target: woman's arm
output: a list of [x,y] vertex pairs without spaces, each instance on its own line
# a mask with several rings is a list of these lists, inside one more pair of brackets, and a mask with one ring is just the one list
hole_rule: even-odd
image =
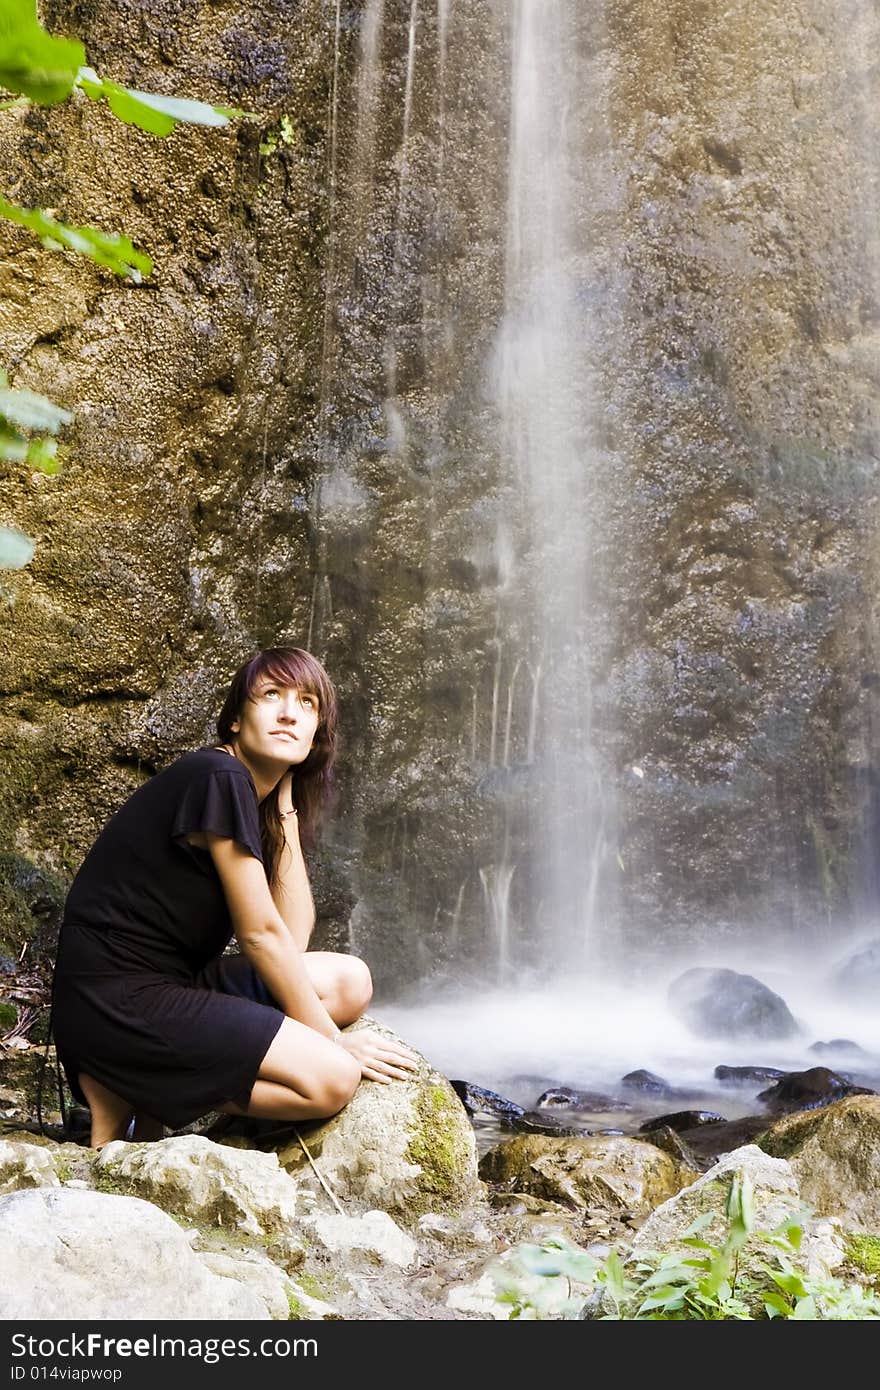
[[300,951],[306,952],[315,923],[315,908],[300,841],[297,815],[293,813],[285,816],[282,821],[284,829],[285,843],[280,856],[276,883],[271,890],[274,903],[294,942]]
[[321,1002],[306,972],[301,953],[287,924],[281,916],[270,892],[262,864],[235,841],[206,832],[202,833],[221,881],[236,937],[242,950],[286,1015],[314,1029],[328,1038],[337,1039],[341,1033]]

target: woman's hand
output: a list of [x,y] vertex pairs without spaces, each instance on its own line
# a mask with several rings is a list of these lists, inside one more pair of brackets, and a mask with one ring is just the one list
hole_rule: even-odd
[[386,1084],[395,1079],[408,1079],[408,1072],[418,1071],[419,1059],[404,1046],[368,1028],[363,1028],[349,1033],[341,1033],[336,1041],[349,1052],[361,1066],[362,1077]]

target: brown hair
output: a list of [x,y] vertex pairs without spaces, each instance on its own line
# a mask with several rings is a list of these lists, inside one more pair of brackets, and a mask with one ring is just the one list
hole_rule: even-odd
[[[333,765],[335,761],[337,726],[337,697],[335,688],[323,665],[307,651],[296,647],[274,647],[259,651],[236,670],[217,721],[217,734],[222,743],[233,743],[235,738],[232,727],[260,679],[266,677],[315,697],[319,707],[319,721],[310,752],[302,763],[294,767],[292,781],[293,803],[296,808],[301,841],[305,849],[313,849],[322,812],[330,800],[334,783]],[[260,804],[261,836],[268,881],[272,887],[277,878],[279,860],[284,844],[284,832],[279,813],[276,787]]]

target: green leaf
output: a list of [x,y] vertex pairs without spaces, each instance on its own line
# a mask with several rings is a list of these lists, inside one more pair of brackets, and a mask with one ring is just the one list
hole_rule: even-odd
[[744,1171],[741,1178],[740,1193],[740,1206],[742,1223],[746,1231],[754,1230],[756,1216],[754,1200],[754,1189],[752,1181],[748,1173]]
[[26,460],[27,465],[49,475],[56,475],[60,469],[60,462],[58,456],[58,442],[53,439],[35,438],[30,441],[27,451]]
[[0,459],[13,462],[25,462],[29,451],[29,441],[14,430],[6,427],[5,423],[0,416]]
[[0,7],[0,85],[6,90],[26,97],[40,104],[53,105],[66,99],[75,84],[77,72],[85,60],[85,49],[79,41],[51,35],[44,30],[37,19],[36,0],[4,0]]
[[225,127],[233,117],[244,117],[252,114],[239,109],[211,105],[202,101],[142,92],[135,89],[129,89],[107,79],[103,79],[91,68],[83,67],[78,74],[77,84],[93,102],[105,99],[114,115],[121,120],[154,135],[165,137],[181,122],[212,127]]
[[798,1300],[791,1315],[791,1319],[804,1320],[817,1320],[817,1311],[815,1301],[812,1295],[807,1295]]
[[770,1318],[778,1316],[788,1317],[791,1311],[792,1304],[780,1294],[773,1292],[768,1292],[763,1295],[763,1304]]
[[143,275],[149,275],[152,269],[152,262],[149,256],[137,250],[128,239],[120,234],[106,233],[94,227],[71,226],[61,222],[42,209],[26,209],[0,198],[0,215],[35,233],[49,249],[67,248],[111,269],[116,274],[140,284]]
[[714,1218],[714,1212],[708,1211],[700,1214],[693,1220],[683,1233],[683,1239],[687,1239],[696,1235],[710,1225]]
[[32,540],[19,531],[8,527],[0,526],[0,567],[10,569],[21,568],[29,562],[33,555],[35,547]]
[[55,434],[64,425],[70,423],[72,416],[70,412],[56,405],[45,397],[29,391],[4,388],[0,388],[0,415],[10,422],[27,430]]

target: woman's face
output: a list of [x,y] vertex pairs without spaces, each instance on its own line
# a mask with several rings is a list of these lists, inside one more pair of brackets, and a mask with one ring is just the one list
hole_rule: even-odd
[[239,717],[232,725],[237,747],[245,757],[274,762],[286,766],[303,762],[310,752],[320,717],[317,697],[263,677],[256,684]]

